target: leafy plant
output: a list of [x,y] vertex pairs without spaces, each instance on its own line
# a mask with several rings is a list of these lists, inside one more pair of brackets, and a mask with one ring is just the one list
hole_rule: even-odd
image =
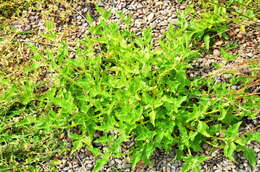
[[[227,83],[216,83],[210,78],[198,78],[188,79],[186,72],[189,62],[200,57],[199,50],[193,46],[198,41],[204,41],[207,50],[210,46],[210,34],[222,31],[227,27],[222,24],[229,21],[226,12],[223,8],[201,14],[200,18],[186,19],[185,15],[179,14],[180,25],[176,26],[171,25],[164,38],[160,40],[160,47],[153,50],[153,40],[150,28],[145,29],[140,37],[129,31],[130,19],[122,14],[118,14],[126,24],[126,28],[120,28],[118,23],[106,21],[112,13],[97,6],[97,10],[101,15],[99,24],[95,25],[90,16],[86,16],[90,25],[89,30],[90,34],[85,37],[74,50],[69,49],[67,41],[57,41],[58,33],[51,31],[53,22],[45,23],[48,29],[42,36],[45,41],[55,42],[55,46],[39,51],[34,44],[27,44],[28,49],[33,53],[32,59],[25,64],[23,74],[25,79],[11,81],[4,73],[0,73],[0,82],[2,86],[0,101],[0,122],[1,160],[0,165],[13,170],[20,160],[27,165],[28,169],[39,168],[41,159],[46,160],[59,151],[63,152],[67,151],[66,142],[61,139],[64,135],[72,141],[72,153],[83,147],[85,147],[99,158],[93,171],[99,171],[108,161],[110,157],[117,157],[125,155],[121,150],[121,145],[131,139],[135,140],[135,145],[129,152],[133,169],[140,160],[149,163],[155,149],[163,149],[169,152],[175,146],[177,154],[176,158],[184,161],[183,171],[195,170],[199,171],[198,165],[210,157],[194,155],[202,151],[201,144],[205,142],[219,149],[224,149],[225,156],[234,161],[233,151],[243,151],[253,167],[256,163],[254,151],[246,147],[247,143],[253,140],[259,141],[259,134],[253,131],[240,138],[239,133],[239,128],[244,118],[254,118],[257,113],[251,113],[237,108],[237,100]],[[53,74],[48,80],[47,86],[33,78],[39,78],[42,68],[46,68],[44,72]],[[98,148],[97,144],[106,147],[105,151]],[[76,54],[76,58],[71,58],[71,51]],[[43,91],[38,91],[43,87],[48,87]],[[215,95],[228,95],[220,98]],[[224,136],[216,136],[220,132]],[[190,14],[195,11],[185,11]],[[51,161],[54,166],[57,161]],[[241,108],[248,106],[241,104]],[[259,102],[259,98],[253,101]],[[16,148],[12,145],[20,145]]]

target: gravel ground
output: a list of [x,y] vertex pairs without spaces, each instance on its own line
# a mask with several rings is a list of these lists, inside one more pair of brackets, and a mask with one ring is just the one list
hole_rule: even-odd
[[[45,3],[48,5],[39,6],[35,9],[31,9],[23,11],[23,17],[18,20],[13,19],[13,26],[22,32],[27,34],[17,35],[16,39],[20,41],[33,41],[40,38],[35,38],[35,34],[45,30],[44,20],[53,20],[56,24],[56,30],[63,33],[62,37],[69,40],[73,49],[75,40],[83,39],[88,26],[85,16],[89,11],[96,20],[98,16],[94,9],[94,6],[83,0],[71,6],[64,4]],[[131,1],[125,0],[103,0],[100,4],[100,6],[113,11],[120,11],[126,14],[133,15],[133,24],[130,29],[140,35],[142,29],[151,26],[153,30],[153,35],[157,40],[167,29],[169,23],[178,24],[177,12],[185,9],[186,4],[175,1],[163,0],[135,0]],[[129,157],[115,158],[111,159],[105,167],[103,171],[141,171],[156,172],[154,171],[170,172],[179,171],[182,164],[180,161],[171,161],[175,155],[174,151],[166,156],[162,150],[157,150],[152,158],[153,165],[146,166],[140,162],[135,169],[131,169],[129,162]],[[257,152],[257,167],[253,170],[248,163],[239,153],[236,153],[237,163],[234,163],[226,159],[221,152],[214,153],[212,158],[200,166],[205,171],[219,172],[223,171],[242,172],[255,172],[260,171],[260,148],[259,143],[253,142],[249,145]],[[237,43],[238,47],[230,51],[231,54],[241,54],[239,59],[259,57],[260,41],[259,32],[255,28],[260,26],[254,26],[245,33],[241,33],[235,24],[229,32],[233,42]],[[200,76],[204,76],[215,70],[214,63],[221,63],[227,66],[228,64],[223,58],[220,50],[227,42],[223,40],[219,40],[214,45],[215,49],[208,54],[204,54],[201,58],[191,63],[192,67],[188,72],[190,77]],[[77,153],[71,156],[61,158],[61,164],[57,166],[58,171],[69,172],[75,171],[82,172],[91,171],[94,165],[95,159],[88,150],[82,149]],[[243,125],[242,130],[248,127],[253,127],[260,123],[256,121],[251,120]],[[126,151],[135,143],[131,142],[123,145],[122,151]],[[229,76],[219,75],[216,78],[216,82],[224,81]],[[208,153],[210,148],[208,145],[203,145],[204,154]],[[43,166],[42,171],[48,170],[48,163]],[[111,20],[118,20],[117,15],[112,15]],[[236,63],[235,60],[232,64]]]

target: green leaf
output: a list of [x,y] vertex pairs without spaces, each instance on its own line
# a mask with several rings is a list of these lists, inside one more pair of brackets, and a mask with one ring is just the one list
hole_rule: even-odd
[[189,133],[189,138],[192,142],[194,140],[198,133],[199,132],[195,132],[191,131]]
[[209,127],[208,126],[205,122],[201,121],[199,121],[198,128],[197,127],[198,132],[207,137],[211,137],[209,133],[208,132]]
[[51,166],[57,166],[61,164],[63,162],[60,160],[51,160],[50,163]]
[[152,35],[151,28],[148,27],[148,28],[143,31],[144,41],[147,46],[150,46],[152,39]]
[[156,114],[154,110],[152,110],[149,114],[150,120],[153,125],[154,126],[155,126],[155,122]]
[[194,170],[194,168],[196,172],[197,171],[199,170],[198,166],[203,162],[209,158],[205,156],[193,156],[191,155],[189,156],[186,158],[185,158],[183,167],[182,167],[181,171],[183,172],[187,172],[191,170]]
[[37,70],[40,66],[41,68],[41,63],[37,62],[32,63],[30,66],[25,67],[24,71],[25,69],[25,73],[26,71],[27,73]]
[[112,141],[112,138],[107,136],[102,136],[98,138],[93,142],[98,143],[104,144]]
[[91,138],[85,135],[80,135],[72,133],[69,134],[70,137],[73,141],[73,145],[72,152],[74,152],[78,150],[82,147],[84,146],[84,144],[88,146],[91,146],[91,140],[92,142]]
[[236,140],[235,143],[236,143],[240,145],[244,146],[249,142],[250,138],[251,137],[247,137],[245,136],[243,137],[242,137]]
[[221,57],[227,61],[233,60],[238,58],[239,56],[240,55],[233,54],[226,51],[222,48],[221,49]]
[[226,145],[224,149],[224,155],[229,159],[233,161],[235,161],[234,157],[233,156],[234,150],[235,152],[236,147],[235,143],[232,142],[232,143]]
[[137,163],[142,159],[142,153],[138,151],[136,151],[136,153],[135,151],[131,157],[132,168],[134,169],[135,168]]
[[88,147],[87,149],[95,156],[100,156],[102,154],[99,148]]
[[250,138],[251,136],[250,140],[254,140],[258,142],[260,142],[260,132],[257,132],[250,135]]
[[96,9],[105,20],[109,19],[110,15],[111,17],[111,12],[102,8],[98,6],[96,6]]
[[83,146],[83,142],[81,140],[77,140],[73,142],[73,147],[71,153],[73,153],[77,151]]
[[223,109],[221,110],[220,111],[220,117],[219,115],[218,120],[222,121],[223,120],[224,120],[227,114],[227,110]]
[[96,172],[97,172],[101,171],[105,164],[108,162],[109,158],[105,157],[104,158],[96,160],[96,163],[94,169],[91,171]]
[[181,107],[181,105],[185,100],[186,102],[187,96],[181,96],[176,99],[178,100],[174,100],[176,101],[173,103],[175,103],[174,107],[174,111],[177,112],[178,110],[177,109]]
[[209,102],[202,101],[202,102],[200,103],[204,105],[198,106],[194,104],[193,105],[193,111],[191,113],[187,114],[188,118],[187,118],[186,122],[194,121],[202,117],[203,117],[203,116],[209,105]]
[[94,20],[93,22],[93,19],[89,13],[88,12],[86,16],[87,20],[87,21],[90,25],[93,24]]
[[224,32],[223,34],[222,32],[222,36],[225,40],[229,40],[229,38],[230,38],[228,34]]
[[248,160],[250,165],[254,167],[256,166],[256,156],[257,158],[256,153],[254,149],[245,147],[244,150],[244,155],[247,160]]
[[183,150],[185,145],[187,147],[191,146],[190,145],[189,138],[187,131],[187,129],[180,123],[177,124],[180,134],[181,144],[180,142],[179,148]]
[[225,131],[224,130],[225,136],[229,137],[229,140],[233,140],[232,139],[237,137],[238,135],[239,128],[242,122],[237,122],[239,123],[236,123],[230,127]]
[[210,42],[210,36],[208,34],[204,36],[204,43],[207,50],[209,50]]
[[213,135],[217,133],[221,130],[222,126],[221,124],[214,124],[216,125],[212,125],[211,124],[209,133],[212,135]]
[[46,28],[48,32],[50,32],[54,29],[55,25],[54,22],[46,20],[45,23]]
[[117,153],[119,153],[120,152],[121,144],[124,140],[125,141],[126,138],[121,136],[115,141],[114,142],[109,148],[108,148],[110,152]]
[[153,143],[149,143],[145,145],[144,152],[144,157],[147,159],[149,159],[152,154],[154,150],[154,148]]
[[192,144],[191,147],[195,152],[202,152],[203,150],[199,144]]

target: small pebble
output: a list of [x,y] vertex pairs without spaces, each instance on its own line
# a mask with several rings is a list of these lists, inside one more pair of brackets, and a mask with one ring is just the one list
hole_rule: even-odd
[[221,56],[220,55],[220,51],[218,49],[214,49],[213,51],[213,55],[217,57]]
[[154,17],[154,13],[150,13],[147,17],[147,23],[151,23]]

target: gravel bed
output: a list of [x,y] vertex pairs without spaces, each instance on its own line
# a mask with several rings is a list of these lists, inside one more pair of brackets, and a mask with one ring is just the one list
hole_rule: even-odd
[[[37,10],[33,9],[23,11],[23,18],[18,20],[13,20],[13,25],[18,31],[26,33],[17,35],[16,39],[20,41],[34,41],[36,33],[46,30],[44,25],[44,21],[53,19],[56,25],[57,32],[64,32],[63,38],[65,38],[72,42],[79,39],[83,39],[88,26],[89,25],[85,17],[88,11],[97,22],[98,15],[94,8],[93,4],[88,3],[83,0],[71,6],[64,4],[60,4],[48,3],[44,6],[37,6]],[[178,24],[177,12],[185,9],[186,3],[180,3],[176,1],[164,0],[135,0],[131,1],[125,0],[104,0],[99,3],[101,7],[114,11],[120,11],[125,14],[133,16],[133,24],[130,29],[138,34],[145,28],[149,26],[152,27],[153,35],[156,39],[160,38],[167,29],[170,23],[174,24]],[[141,163],[137,165],[136,169],[132,169],[127,156],[120,158],[112,158],[102,171],[141,171],[156,172],[154,171],[171,172],[179,171],[183,163],[171,160],[176,156],[174,151],[167,155],[162,150],[157,150],[152,158],[152,164],[148,166]],[[242,157],[240,153],[235,154],[238,163],[234,163],[226,159],[221,152],[214,153],[212,158],[201,165],[201,169],[206,172],[207,171],[221,172],[221,171],[244,172],[255,172],[260,171],[260,148],[259,143],[253,142],[249,145],[257,152],[257,166],[254,170],[249,166],[248,162]],[[238,47],[229,52],[235,54],[241,54],[240,59],[247,58],[254,58],[259,57],[260,41],[259,32],[254,29],[255,26],[245,33],[241,33],[235,24],[232,30],[229,31],[232,41],[238,44]],[[227,41],[219,40],[214,45],[215,48],[207,54],[203,54],[201,58],[196,60],[191,63],[192,68],[187,72],[191,78],[198,76],[204,76],[215,70],[214,64],[219,63],[223,63],[225,67],[228,63],[222,58],[220,48],[224,46]],[[70,156],[61,158],[61,164],[57,166],[58,171],[65,172],[70,172],[75,171],[82,172],[91,171],[95,163],[95,159],[90,152],[83,148],[78,152]],[[242,126],[242,130],[251,125],[256,126],[260,122],[252,120]],[[133,147],[134,142],[123,145],[122,151],[124,152]],[[220,75],[215,78],[217,82],[221,82],[230,77],[224,75]],[[207,145],[203,145],[204,154],[207,154],[210,147]],[[48,162],[42,167],[42,171],[48,170]],[[110,20],[118,20],[117,15],[112,15]],[[47,9],[49,12],[45,13]]]

